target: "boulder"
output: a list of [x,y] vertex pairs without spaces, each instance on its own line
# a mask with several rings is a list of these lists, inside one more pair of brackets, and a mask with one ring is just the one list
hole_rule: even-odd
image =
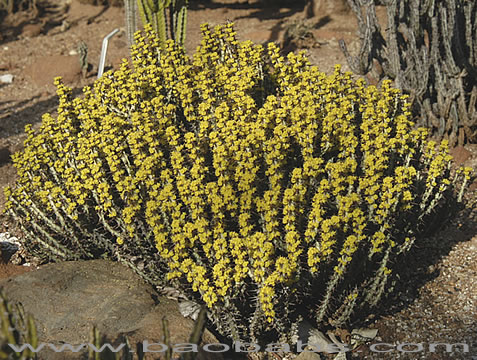
[[[90,260],[55,263],[42,266],[37,270],[0,280],[0,284],[8,301],[13,304],[21,301],[26,314],[30,314],[34,317],[40,343],[54,344],[58,347],[65,343],[73,345],[85,344],[85,350],[91,341],[91,330],[95,325],[111,344],[118,339],[119,343],[125,343],[121,340],[126,334],[133,351],[136,343],[163,343],[162,318],[166,317],[169,324],[170,344],[175,345],[188,342],[194,323],[191,319],[185,318],[179,313],[177,301],[158,296],[153,287],[147,284],[129,268],[119,263],[106,260]],[[73,353],[70,349],[55,353],[48,345],[38,352],[39,359],[57,360],[62,359],[84,359],[87,351]],[[223,359],[222,354],[203,351],[202,345],[220,342],[207,330],[203,334],[203,343],[199,348],[199,355],[196,359]],[[150,352],[164,348],[160,345],[150,346]],[[153,352],[154,358],[160,354]]]

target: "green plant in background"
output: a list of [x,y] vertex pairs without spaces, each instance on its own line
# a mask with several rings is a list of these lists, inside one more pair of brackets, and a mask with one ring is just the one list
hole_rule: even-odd
[[118,71],[107,73],[84,91],[84,97],[72,98],[72,91],[57,80],[59,103],[57,118],[45,113],[40,129],[35,132],[28,126],[24,150],[12,157],[19,176],[15,187],[6,189],[6,208],[23,230],[27,250],[44,260],[67,260],[105,256],[125,262],[152,284],[173,286],[207,307],[218,332],[233,339],[260,342],[266,336],[288,341],[302,316],[310,318],[319,326],[330,322],[337,327],[349,321],[355,311],[370,312],[388,290],[391,278],[399,275],[399,255],[410,249],[421,233],[450,214],[470,178],[471,168],[460,168],[453,174],[447,144],[427,140],[427,129],[414,129],[407,98],[385,81],[379,89],[337,69],[329,77],[310,64],[303,53],[282,58],[276,45],[263,46],[237,41],[232,23],[212,30],[204,24],[202,44],[191,59],[178,44],[168,40],[164,47],[150,26],[136,36],[136,44],[132,48],[132,68],[125,60]]
[[134,34],[137,30],[137,25],[136,21],[137,17],[137,7],[136,0],[124,0],[124,4],[126,25],[126,34],[128,41],[129,48],[133,45],[134,41]]
[[8,302],[2,289],[0,289],[0,359],[24,360],[35,359],[36,357],[34,353],[30,349],[20,352],[15,352],[14,349],[8,344],[11,344],[18,347],[25,343],[30,344],[35,348],[38,346],[38,340],[35,325],[33,319],[30,315],[26,317],[25,316],[23,308],[20,304],[17,304],[14,311],[13,306]]
[[363,41],[360,53],[355,58],[349,55],[343,41],[342,46],[351,68],[356,74],[365,74],[377,69],[378,76],[393,79],[397,87],[410,94],[414,114],[419,125],[429,128],[432,134],[439,138],[448,138],[451,146],[462,145],[466,142],[475,142],[477,138],[477,34],[476,1],[460,0],[439,1],[403,0],[386,0],[380,1],[386,6],[388,23],[385,34],[382,31],[376,15],[374,1],[348,0],[358,19],[360,37]]
[[[143,24],[151,23],[153,27],[154,31],[156,31],[162,44],[164,44],[168,38],[174,40],[182,46],[185,40],[185,36],[187,13],[188,0],[139,0],[138,3],[141,17]],[[166,23],[168,19],[169,24]]]
[[[171,39],[177,42],[178,44],[183,45],[185,40],[187,13],[188,0],[137,0],[140,15],[143,25],[150,24],[159,36],[161,44],[165,44],[167,39]],[[125,7],[128,38],[131,46],[133,43],[133,34],[136,29],[136,5],[135,0],[125,0]]]

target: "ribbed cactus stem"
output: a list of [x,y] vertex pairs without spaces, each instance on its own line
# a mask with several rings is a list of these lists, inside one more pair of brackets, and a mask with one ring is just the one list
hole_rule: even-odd
[[384,255],[379,268],[377,272],[364,300],[372,306],[376,306],[382,296],[384,292],[387,281],[388,275],[388,270],[386,266],[388,262],[391,249],[392,248],[388,247]]
[[154,12],[153,17],[153,22],[152,22],[154,30],[158,33],[160,41],[162,45],[166,42],[167,38],[167,30],[166,15],[165,11],[166,7],[170,4],[170,1],[166,2],[162,1],[159,0],[158,9],[157,7],[158,10]]
[[174,23],[175,27],[175,31],[174,38],[177,43],[181,45],[185,44],[185,40],[187,21],[187,10],[188,0],[176,0],[175,3],[175,10],[174,8],[175,16]]
[[168,36],[182,46],[185,40],[186,20],[188,0],[138,0],[139,11],[143,24],[151,24],[154,30],[158,35],[161,44],[164,44],[168,38]]
[[321,323],[325,317],[326,316],[329,305],[331,298],[332,295],[341,277],[340,273],[336,271],[333,272],[332,278],[328,283],[325,295],[322,302],[321,303],[316,312],[316,316],[315,319],[316,323]]
[[125,4],[126,26],[126,33],[129,47],[131,47],[134,43],[134,34],[137,29],[136,18],[137,11],[136,8],[136,4],[135,0],[125,0]]

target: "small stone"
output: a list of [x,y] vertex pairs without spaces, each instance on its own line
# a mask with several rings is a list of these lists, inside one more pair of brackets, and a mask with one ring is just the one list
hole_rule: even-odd
[[9,149],[7,148],[0,148],[0,166],[2,166],[7,163],[11,162],[11,153]]
[[28,24],[24,26],[22,30],[21,37],[26,38],[36,37],[36,36],[40,35],[43,29],[43,25],[41,24]]
[[63,21],[60,27],[60,31],[63,32],[67,31],[70,27],[71,25],[67,20],[63,20]]
[[11,74],[5,74],[0,76],[0,81],[1,83],[5,83],[9,84],[13,82],[13,75]]

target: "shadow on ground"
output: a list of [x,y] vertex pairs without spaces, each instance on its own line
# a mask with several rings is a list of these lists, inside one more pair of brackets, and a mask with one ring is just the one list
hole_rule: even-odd
[[[452,220],[444,221],[448,209],[441,209],[441,215],[414,244],[410,251],[397,258],[392,265],[393,274],[395,274],[391,280],[395,282],[393,289],[380,303],[379,307],[373,311],[373,316],[364,322],[364,327],[383,317],[396,314],[409,307],[420,295],[420,289],[428,283],[437,278],[440,274],[438,265],[442,259],[449,255],[453,248],[460,243],[470,241],[477,235],[477,214],[473,208],[475,200],[470,200],[466,207],[461,209]],[[355,325],[363,325],[364,314],[356,314],[357,321]]]
[[[32,98],[16,102],[14,101],[8,101],[0,102],[0,112],[6,115],[0,116],[0,122],[10,124],[15,123],[15,129],[4,129],[0,126],[0,138],[4,138],[12,136],[12,134],[18,135],[24,132],[25,125],[38,123],[42,121],[42,115],[46,113],[56,114],[58,103],[58,97],[55,93],[54,95],[49,95],[42,100],[35,101],[42,98],[42,95],[37,95]],[[81,96],[83,87],[76,87],[73,90],[73,97]]]

